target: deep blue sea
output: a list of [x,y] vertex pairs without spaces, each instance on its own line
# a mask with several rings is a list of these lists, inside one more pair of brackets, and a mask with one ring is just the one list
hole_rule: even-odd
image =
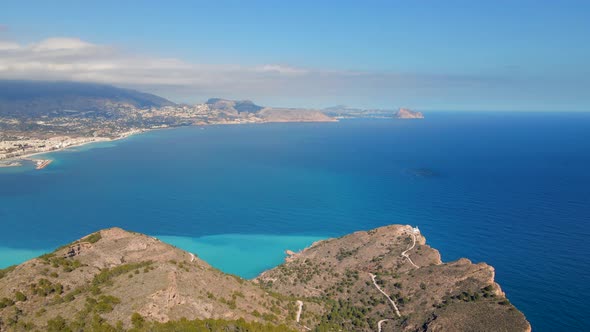
[[283,260],[285,249],[299,250],[316,240],[394,223],[418,225],[432,247],[439,249],[445,262],[465,256],[475,262],[487,262],[496,268],[496,279],[512,302],[525,313],[535,331],[590,330],[587,297],[590,291],[590,113],[429,113],[423,121],[379,120],[344,120],[338,123],[253,125],[194,127],[154,131],[116,142],[96,144],[49,155],[56,161],[40,172],[29,166],[18,169],[0,169],[0,267],[17,263],[102,228],[114,226],[147,233],[194,252],[217,268],[249,278]]

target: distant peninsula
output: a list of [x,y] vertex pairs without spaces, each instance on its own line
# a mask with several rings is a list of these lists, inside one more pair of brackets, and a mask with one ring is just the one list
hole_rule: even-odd
[[466,258],[444,264],[438,251],[427,245],[426,240],[417,228],[401,225],[391,225],[368,231],[357,232],[340,238],[321,241],[298,253],[290,252],[284,264],[263,273],[253,280],[246,280],[219,271],[200,259],[196,254],[183,251],[152,237],[115,228],[99,231],[42,256],[0,271],[0,331],[38,330],[56,331],[368,331],[530,331],[531,327],[522,313],[512,305],[494,279],[494,268],[484,263],[473,264]]
[[393,118],[398,119],[423,119],[424,115],[420,112],[410,110],[406,108],[401,108],[396,111],[389,109],[365,109],[350,107],[342,105],[329,107],[322,110],[322,112],[337,119],[362,118],[389,119]]
[[422,119],[425,117],[424,116],[421,112],[413,111],[410,110],[405,108],[400,108],[394,115],[395,118],[400,119]]

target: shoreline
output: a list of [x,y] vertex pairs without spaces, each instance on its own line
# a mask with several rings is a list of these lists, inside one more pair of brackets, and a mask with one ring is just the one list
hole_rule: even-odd
[[55,150],[32,152],[25,153],[25,154],[4,159],[0,159],[0,168],[23,167],[22,161],[31,161],[35,162],[42,161],[46,161],[43,159],[33,158],[34,156],[53,153],[94,143],[118,141],[132,136],[138,134],[156,130],[163,130],[180,128],[185,127],[199,127],[203,128],[209,126],[237,125],[250,124],[255,124],[290,123],[330,123],[339,122],[337,118],[335,121],[270,121],[247,123],[232,122],[226,123],[217,123],[195,124],[186,126],[168,127],[154,128],[134,129],[123,133],[118,137],[113,138],[103,137],[88,138],[89,141],[82,142],[55,149]]
[[[23,161],[31,161],[37,163],[36,168],[38,170],[42,169],[48,166],[55,159],[43,159],[35,158],[35,156],[46,154],[50,154],[95,143],[110,142],[121,140],[131,136],[149,131],[154,129],[142,129],[138,130],[133,130],[126,132],[115,138],[99,137],[93,138],[87,141],[77,143],[52,150],[26,153],[22,155],[4,159],[0,159],[0,168],[23,167]],[[48,163],[39,168],[39,162],[43,163],[47,162]]]

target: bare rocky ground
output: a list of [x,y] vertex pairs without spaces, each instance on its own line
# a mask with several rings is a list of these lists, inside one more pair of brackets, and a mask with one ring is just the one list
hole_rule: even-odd
[[[393,225],[366,232],[357,232],[344,237],[320,242],[293,256],[284,264],[261,275],[257,279],[265,288],[288,295],[308,299],[305,303],[321,302],[328,303],[332,300],[331,317],[303,312],[303,322],[309,326],[321,324],[328,326],[339,325],[350,331],[374,331],[379,320],[387,319],[383,324],[383,331],[530,331],[530,326],[524,316],[506,298],[499,285],[494,282],[494,268],[484,263],[474,264],[465,259],[443,264],[439,252],[425,244],[427,239],[416,233],[416,244],[407,254],[417,267],[401,254],[413,245],[412,227]],[[377,284],[396,304],[402,316],[398,317],[389,301],[373,284],[370,274],[375,274]]]
[[[321,331],[377,331],[378,321],[382,320],[382,331],[529,331],[530,327],[523,314],[510,304],[494,280],[494,268],[483,263],[473,264],[466,259],[442,264],[439,252],[426,245],[424,237],[415,234],[415,246],[406,253],[417,267],[401,254],[413,244],[412,227],[393,225],[366,232],[359,232],[337,239],[322,241],[299,253],[293,254],[281,266],[265,272],[252,281],[226,274],[213,268],[195,256],[151,237],[114,228],[100,231],[48,254],[0,272],[0,331],[40,330],[91,331],[152,331],[185,330],[177,326],[165,329],[158,323],[175,322],[195,324],[180,319],[197,320],[205,327],[203,331],[236,331],[246,324],[261,323],[241,330],[260,331],[316,330]],[[373,284],[370,274],[374,274],[377,285],[395,302],[401,313],[398,318],[389,300]],[[303,301],[301,319],[297,323],[298,301]]]

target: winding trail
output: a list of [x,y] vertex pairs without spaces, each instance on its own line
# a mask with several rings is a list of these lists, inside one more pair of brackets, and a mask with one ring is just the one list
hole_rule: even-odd
[[401,256],[402,256],[408,259],[408,260],[414,267],[419,268],[411,259],[407,253],[408,252],[414,248],[416,243],[416,237],[414,231],[414,229],[413,228],[411,233],[413,241],[413,242],[411,246],[409,248],[402,252]]
[[[419,233],[419,229],[417,227],[411,229],[412,241],[413,241],[411,246],[401,253],[401,256],[407,259],[416,269],[420,267],[414,263],[409,256],[408,252],[414,248],[416,243],[416,236],[415,234]],[[384,292],[376,282],[376,275],[369,273],[370,276],[374,285],[377,289],[380,292],[387,298],[394,309],[397,317],[402,317],[396,303],[394,302],[388,294]],[[382,332],[382,324],[390,319],[383,319],[378,322],[378,332]]]
[[376,282],[375,277],[377,276],[373,275],[375,274],[369,273],[372,279],[372,281],[374,285],[377,289],[380,292],[388,299],[394,309],[397,316],[397,317],[401,317],[400,311],[399,310],[395,302],[391,299],[389,295],[384,292]]
[[297,300],[298,310],[296,317],[296,322],[299,323],[301,314],[302,312],[303,306],[303,302],[299,300]]

